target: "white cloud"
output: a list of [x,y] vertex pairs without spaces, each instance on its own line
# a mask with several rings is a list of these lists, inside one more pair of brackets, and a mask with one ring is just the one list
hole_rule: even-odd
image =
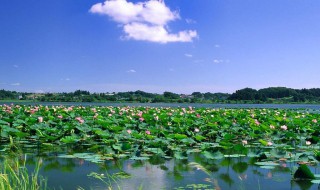
[[197,33],[194,31],[182,31],[177,34],[169,34],[165,27],[161,25],[153,25],[151,26],[146,24],[133,22],[135,23],[133,23],[128,24],[124,25],[124,30],[127,35],[126,38],[129,39],[141,40],[155,42],[161,43],[176,42],[191,42],[193,38],[197,36]]
[[135,73],[137,72],[133,69],[129,70],[128,69],[127,73]]
[[191,54],[186,53],[185,55],[186,57],[190,57],[190,58],[194,56]]
[[22,84],[18,83],[13,83],[9,85],[13,86],[20,86]]
[[13,67],[18,68],[20,66],[17,65],[13,65]]
[[189,19],[185,19],[185,21],[189,24],[195,24],[197,22],[195,20],[191,19],[187,18]]
[[45,93],[45,91],[43,90],[35,90],[35,93]]
[[214,59],[213,62],[217,64],[222,63],[228,63],[231,61],[227,59],[226,60],[220,59]]
[[193,30],[181,31],[175,34],[169,33],[167,27],[168,22],[173,21],[180,18],[180,17],[177,11],[172,11],[165,5],[164,1],[160,0],[151,0],[143,2],[133,3],[126,0],[108,0],[103,3],[97,3],[91,7],[90,12],[109,16],[115,21],[122,24],[123,30],[125,34],[124,38],[138,40],[155,42],[159,43],[178,42],[190,42],[197,37],[197,32]]
[[219,48],[222,47],[218,44],[215,44],[214,46],[215,48]]

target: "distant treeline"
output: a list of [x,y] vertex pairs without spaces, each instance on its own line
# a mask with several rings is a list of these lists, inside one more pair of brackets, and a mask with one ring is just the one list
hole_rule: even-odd
[[35,93],[0,90],[0,100],[28,100],[44,102],[139,102],[144,103],[149,102],[153,103],[160,102],[196,103],[320,103],[320,88],[304,89],[294,89],[283,87],[270,87],[258,90],[250,88],[245,88],[237,91],[231,94],[225,93],[212,93],[208,92],[204,93],[198,92],[194,92],[191,94],[179,94],[171,92],[164,92],[163,94],[151,93],[138,90],[136,91],[112,93],[90,93],[89,91],[81,90],[76,90],[75,92],[51,93]]

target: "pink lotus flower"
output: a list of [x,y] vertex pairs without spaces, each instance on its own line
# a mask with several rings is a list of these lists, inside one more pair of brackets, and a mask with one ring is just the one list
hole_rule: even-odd
[[311,145],[311,142],[310,141],[306,141],[306,145]]
[[142,117],[143,112],[140,111],[137,115],[138,117]]
[[275,126],[271,125],[270,124],[270,129],[275,129]]
[[139,121],[143,122],[145,120],[143,119],[145,118],[141,117],[140,116]]
[[256,119],[255,118],[255,123],[256,125],[260,125],[260,122]]
[[127,131],[128,134],[131,134],[132,132],[129,128]]
[[287,126],[286,125],[282,125],[280,128],[284,130],[287,130]]
[[243,145],[247,145],[248,144],[247,140],[242,140]]
[[153,118],[157,121],[160,119],[158,118],[160,117],[156,116]]
[[60,115],[56,117],[60,118],[58,119],[62,119],[63,117],[64,116]]
[[199,118],[201,117],[200,114],[197,114],[196,117]]
[[312,122],[317,123],[317,120],[315,119],[313,119]]
[[201,131],[197,128],[194,128],[196,129],[193,131],[198,132]]
[[150,135],[152,133],[148,130],[147,130],[144,132],[148,135]]
[[274,144],[272,142],[268,142],[267,145],[268,146],[272,146]]
[[38,117],[38,122],[41,123],[43,122],[43,117]]
[[80,124],[84,123],[84,121],[81,117],[77,117],[75,118]]

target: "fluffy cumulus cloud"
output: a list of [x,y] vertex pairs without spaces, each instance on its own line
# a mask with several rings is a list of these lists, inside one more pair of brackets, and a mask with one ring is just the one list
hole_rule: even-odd
[[171,11],[165,4],[162,0],[151,0],[144,2],[133,3],[126,0],[108,0],[103,3],[97,3],[91,7],[90,12],[108,16],[112,18],[115,22],[120,23],[123,28],[125,34],[125,38],[130,39],[148,41],[160,43],[177,42],[192,42],[193,39],[197,37],[197,33],[195,30],[191,30],[181,31],[177,33],[169,33],[167,25],[170,21],[173,21],[180,18],[179,14],[175,11]]

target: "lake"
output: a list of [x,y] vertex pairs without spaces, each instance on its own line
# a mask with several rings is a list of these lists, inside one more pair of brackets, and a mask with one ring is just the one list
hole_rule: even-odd
[[[79,187],[86,189],[92,188],[98,190],[106,189],[107,185],[103,182],[87,175],[94,171],[99,175],[106,177],[104,179],[107,184],[111,181],[113,189],[133,190],[141,187],[144,189],[177,189],[181,190],[188,189],[219,189],[223,190],[227,189],[242,190],[271,190],[283,190],[287,189],[294,190],[315,190],[319,188],[318,184],[313,184],[309,181],[295,181],[291,180],[292,171],[297,165],[292,162],[281,162],[273,168],[262,168],[254,164],[252,158],[242,157],[211,160],[205,158],[200,154],[194,153],[189,155],[187,160],[169,159],[154,156],[147,160],[136,160],[124,159],[104,161],[103,163],[97,164],[87,161],[83,158],[61,158],[52,155],[40,155],[36,156],[35,154],[26,156],[28,166],[31,170],[33,165],[37,159],[43,159],[43,166],[40,173],[48,178],[48,186],[51,188],[75,189]],[[131,176],[129,178],[114,180],[106,176],[123,172]],[[201,169],[190,165],[194,161],[206,169],[208,174]],[[310,167],[313,172],[319,173],[319,167]]]
[[187,107],[191,106],[197,108],[254,108],[277,109],[301,109],[316,110],[320,110],[320,104],[212,104],[190,103],[107,103],[85,102],[20,102],[0,102],[0,105],[4,105],[4,104],[8,105],[12,104],[33,105],[57,106],[61,105],[66,106],[80,106],[78,105],[87,106],[115,106],[113,107],[122,106],[135,106],[133,107],[141,106],[146,107],[144,106],[153,107]]
[[[320,174],[318,163],[315,158],[314,151],[320,149],[317,139],[320,105],[292,104],[158,104],[108,103],[41,103],[43,105],[65,105],[102,106],[186,107],[227,108],[245,108],[241,110],[211,110],[197,109],[201,112],[194,113],[192,109],[179,109],[175,112],[171,109],[163,108],[165,115],[159,115],[167,126],[168,133],[159,134],[159,130],[155,126],[159,119],[154,119],[154,113],[159,109],[139,108],[135,111],[130,108],[126,108],[129,113],[126,117],[121,108],[101,108],[97,109],[86,107],[73,108],[73,113],[63,108],[48,109],[44,107],[40,108],[38,114],[29,113],[27,108],[20,109],[19,106],[5,107],[0,117],[3,142],[0,146],[3,155],[8,145],[8,135],[15,135],[18,142],[24,144],[22,156],[18,158],[25,163],[31,172],[38,161],[42,162],[40,173],[48,179],[48,186],[52,189],[106,189],[110,186],[114,189],[176,189],[180,190],[189,189],[214,189],[221,190],[230,189],[241,190],[272,189],[315,190],[320,188],[317,183],[313,184],[310,180],[293,180],[292,175],[298,167],[298,162],[306,160],[311,171],[316,175]],[[214,142],[195,143],[194,140],[202,142],[202,136],[193,133],[199,132],[199,128],[204,129],[209,128],[202,135],[206,135],[210,132],[224,133],[218,135]],[[243,141],[249,135],[259,137],[245,147]],[[246,108],[287,109],[291,110],[250,110]],[[148,121],[139,120],[140,109],[146,112],[144,118]],[[305,144],[310,137],[316,138],[311,146]],[[86,119],[85,124],[79,123],[77,119],[79,115]],[[93,119],[95,110],[100,113],[100,120]],[[284,123],[295,127],[286,133],[287,126],[283,129]],[[57,117],[60,113],[65,114],[66,120],[62,121]],[[269,130],[269,124],[277,125],[278,130]],[[244,135],[232,136],[230,125],[235,134],[239,131]],[[179,129],[180,125],[186,127],[185,131],[171,132]],[[23,140],[19,139],[26,133],[33,135]],[[144,130],[153,128],[157,129],[146,135]],[[266,140],[271,140],[275,145],[268,147]],[[111,112],[119,119],[107,121],[108,118],[113,119]],[[37,121],[40,115],[44,117],[45,121]],[[135,116],[137,120],[124,120]],[[308,113],[291,109],[308,110]],[[185,117],[182,110],[189,110]],[[217,125],[219,130],[210,130]],[[46,140],[60,138],[54,142]],[[196,139],[188,138],[183,132]],[[258,119],[267,123],[261,125]],[[119,122],[125,122],[121,128]],[[301,130],[295,128],[301,124]],[[137,132],[139,126],[143,132]],[[254,131],[246,133],[248,128]],[[295,141],[288,140],[294,136]],[[24,103],[34,105],[39,103]],[[60,134],[63,129],[67,132]],[[214,124],[221,121],[221,125]],[[10,114],[19,112],[14,116]],[[171,118],[168,113],[175,116]],[[236,120],[242,123],[236,124]],[[96,141],[90,141],[91,137]],[[16,130],[21,129],[22,133]],[[194,125],[198,128],[193,129]]]

